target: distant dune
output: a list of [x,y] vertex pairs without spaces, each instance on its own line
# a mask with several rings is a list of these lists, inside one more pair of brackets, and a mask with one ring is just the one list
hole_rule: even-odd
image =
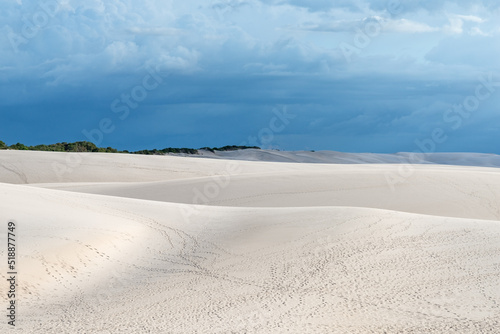
[[[418,165],[407,164],[409,155],[350,154],[334,152],[289,152],[246,150],[230,152],[204,153],[204,157],[153,156],[95,153],[88,154],[16,151],[0,151],[0,221],[15,221],[18,227],[19,305],[17,327],[23,333],[496,333],[500,327],[500,173],[500,157],[493,155],[457,153],[425,155]],[[0,286],[0,304],[7,306],[6,284]],[[6,265],[0,271],[1,280],[7,280]],[[3,245],[7,237],[6,226],[0,232]],[[0,333],[8,330],[5,322],[0,325]],[[6,260],[5,246],[0,251]]]
[[493,167],[500,167],[500,156],[495,154],[473,153],[423,153],[419,152],[409,153],[385,154],[371,153],[349,153],[330,151],[286,151],[268,150],[246,149],[247,150],[225,151],[217,151],[213,152],[200,150],[198,155],[176,154],[180,156],[190,156],[206,158],[224,159],[254,161],[285,162],[307,163],[346,164],[364,164],[368,163],[387,164],[401,163],[422,164],[432,164],[455,165]]

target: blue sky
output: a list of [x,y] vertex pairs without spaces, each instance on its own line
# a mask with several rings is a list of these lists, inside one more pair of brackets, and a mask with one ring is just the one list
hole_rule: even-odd
[[440,151],[466,151],[500,153],[500,2],[492,0],[453,1],[431,0],[355,0],[351,1],[303,0],[216,0],[212,1],[144,0],[90,0],[86,1],[62,0],[4,0],[0,22],[0,139],[9,144],[20,142],[31,145],[66,141],[91,140],[100,145],[132,150],[148,148],[217,146],[244,143],[287,150],[331,150],[361,152]]

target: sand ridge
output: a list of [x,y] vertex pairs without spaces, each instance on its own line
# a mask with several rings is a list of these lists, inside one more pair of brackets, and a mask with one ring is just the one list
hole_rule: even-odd
[[[192,204],[193,189],[200,189],[227,172],[227,160],[197,164],[193,158],[128,156],[116,159],[111,154],[93,156],[58,183],[49,167],[51,160],[64,161],[64,154],[37,154],[34,161],[31,152],[10,153],[9,159],[0,161],[16,167],[17,174],[2,171],[0,175],[0,221],[16,220],[20,231],[19,251],[20,291],[19,330],[24,333],[359,333],[493,333],[500,327],[500,259],[500,222],[497,205],[500,180],[495,168],[424,165],[389,197],[392,191],[384,182],[384,172],[396,166],[367,164],[351,166],[246,162],[209,203]],[[37,184],[20,184],[18,173]],[[0,286],[0,303],[4,303],[5,286]],[[101,180],[115,170],[113,182]],[[5,241],[5,231],[0,231],[0,238]],[[5,272],[0,271],[0,279],[5,280]]]

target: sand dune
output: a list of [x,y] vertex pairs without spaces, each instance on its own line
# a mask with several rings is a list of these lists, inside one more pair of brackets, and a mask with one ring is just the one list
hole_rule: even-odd
[[468,167],[417,166],[412,176],[392,187],[387,175],[398,175],[398,166],[381,165],[374,169],[372,165],[349,166],[322,165],[316,167],[314,172],[302,171],[244,174],[221,177],[216,176],[182,180],[139,183],[89,183],[37,184],[38,187],[122,197],[179,203],[245,207],[352,206],[384,209],[424,214],[454,217],[500,220],[500,169]]
[[[235,168],[242,173],[261,173],[280,170],[280,166],[266,162],[234,162],[211,159],[181,158],[173,156],[152,156],[121,154],[93,153],[76,153],[5,151],[0,151],[0,181],[9,183],[20,184],[74,182],[140,182],[182,179],[231,173]],[[287,167],[292,170],[299,168],[291,165]]]
[[[457,165],[469,166],[500,167],[500,156],[495,154],[473,153],[423,153],[421,152],[389,154],[363,153],[349,153],[330,151],[283,151],[269,150],[247,149],[249,150],[227,151],[217,151],[213,152],[200,150],[200,154],[192,157],[217,159],[224,159],[250,161],[258,161],[281,162],[336,164],[364,164],[368,163],[389,164],[397,163],[428,164]],[[188,156],[184,154],[176,154],[179,156]]]
[[[24,333],[407,333],[495,333],[500,325],[500,264],[499,173],[493,168],[424,165],[416,167],[414,174],[392,190],[386,183],[386,173],[398,173],[398,165],[340,165],[246,162],[239,169],[225,160],[167,157],[92,155],[60,179],[51,168],[51,161],[64,162],[65,154],[22,152],[0,152],[0,162],[9,169],[0,170],[0,221],[16,220],[19,231],[19,298],[18,329]],[[228,175],[228,164],[232,173],[226,186],[219,186],[219,193],[200,205],[193,205],[193,193]],[[0,287],[0,302],[6,304],[6,286]],[[6,270],[0,270],[1,280],[6,280]],[[0,238],[7,239],[3,228]]]
[[[20,184],[82,182],[142,182],[171,180],[230,174],[257,174],[288,171],[303,171],[303,163],[309,163],[307,170],[311,173],[325,169],[324,164],[330,165],[335,164],[336,169],[352,170],[354,163],[357,168],[362,168],[363,164],[370,164],[369,169],[380,170],[378,164],[410,164],[413,170],[429,164],[483,167],[500,167],[500,156],[491,154],[453,153],[433,153],[418,155],[406,153],[392,154],[345,153],[328,151],[314,152],[286,152],[250,149],[230,152],[219,152],[215,154],[204,151],[203,155],[182,157],[172,155],[162,156],[92,153],[29,152],[29,159],[23,151],[0,151],[0,173],[2,182]],[[275,164],[275,162],[289,162],[285,164]]]

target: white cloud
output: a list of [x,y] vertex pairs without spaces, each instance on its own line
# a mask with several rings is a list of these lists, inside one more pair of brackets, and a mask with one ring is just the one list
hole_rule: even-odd
[[[444,32],[450,34],[462,34],[464,31],[464,23],[469,22],[479,24],[487,21],[477,16],[471,15],[461,15],[453,14],[448,16],[449,24],[444,26],[443,29]],[[476,26],[469,28],[469,32],[476,32],[481,31],[477,25]]]
[[474,36],[490,36],[490,34],[484,32],[478,27],[474,27],[470,30],[470,34]]
[[449,25],[444,26],[443,30],[445,33],[454,34],[461,34],[463,31],[463,20],[457,17],[449,17]]
[[184,32],[180,29],[173,28],[171,27],[132,27],[127,29],[128,32],[135,35],[142,35],[163,36],[176,36],[181,34]]
[[391,20],[387,21],[384,25],[385,30],[390,31],[405,33],[421,33],[434,32],[440,29],[432,27],[427,24],[413,21],[405,19],[400,19],[398,20]]
[[[388,14],[385,1],[380,1],[379,6],[369,6],[367,0],[333,2],[320,0],[314,2],[283,0],[216,0],[209,2],[198,0],[189,1],[171,0],[91,0],[87,1],[65,0],[58,12],[35,38],[20,47],[21,51],[18,55],[8,49],[8,40],[0,45],[0,67],[16,68],[25,72],[41,63],[47,64],[43,69],[52,82],[83,82],[112,73],[128,72],[129,76],[140,72],[144,64],[161,65],[162,69],[190,73],[201,71],[213,74],[243,72],[247,75],[253,73],[286,73],[300,75],[307,73],[325,75],[339,72],[346,76],[357,75],[368,67],[383,72],[388,70],[395,71],[400,67],[411,70],[396,61],[406,52],[431,49],[448,34],[476,36],[485,36],[498,29],[498,24],[488,12],[478,10],[466,15],[445,13],[442,5],[436,6],[426,5],[426,10],[419,10],[415,6],[396,17]],[[347,66],[338,46],[341,42],[353,44],[357,31],[365,29],[368,22],[380,22],[383,30],[370,40],[369,46],[359,51],[357,66]],[[2,32],[14,31],[20,34],[22,27],[22,18],[33,16],[33,12],[13,1],[7,7],[8,16],[0,18],[0,28]],[[367,65],[379,57],[388,61],[384,67]],[[448,13],[465,13],[456,8]],[[415,34],[410,39],[406,34]],[[437,13],[429,13],[430,8]],[[105,80],[114,80],[112,76]]]
[[467,21],[481,23],[485,21],[485,20],[477,16],[471,15],[454,15],[458,18],[464,21]]

